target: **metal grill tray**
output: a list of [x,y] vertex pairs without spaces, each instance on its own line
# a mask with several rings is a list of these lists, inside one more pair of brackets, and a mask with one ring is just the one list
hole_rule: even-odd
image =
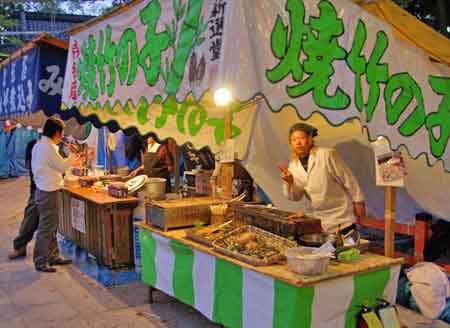
[[[276,264],[285,261],[284,250],[297,246],[298,245],[294,242],[271,233],[253,226],[245,225],[234,230],[225,236],[213,242],[213,248],[217,251],[223,254],[239,260],[254,266],[264,266]],[[271,244],[275,245],[277,249],[281,249],[279,254],[261,259],[250,256],[233,251],[230,250],[225,247],[226,240],[231,237],[244,233],[246,232],[252,232],[261,235],[265,238],[270,240]]]

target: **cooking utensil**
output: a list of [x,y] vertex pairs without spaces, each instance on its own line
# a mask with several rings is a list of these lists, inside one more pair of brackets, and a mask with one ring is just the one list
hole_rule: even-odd
[[210,231],[211,234],[215,233],[226,226],[232,223],[234,221],[230,220],[226,222],[222,224],[221,224],[215,228]]
[[138,190],[144,186],[147,180],[147,175],[140,175],[134,178],[133,178],[125,183],[125,184],[128,189],[129,193],[132,193]]
[[242,194],[226,202],[227,203],[231,203],[243,200],[246,196],[245,192],[244,194],[243,192]]
[[306,246],[313,247],[319,247],[325,243],[329,240],[329,235],[325,233],[313,233],[309,234],[304,234],[299,236],[299,240],[301,244]]

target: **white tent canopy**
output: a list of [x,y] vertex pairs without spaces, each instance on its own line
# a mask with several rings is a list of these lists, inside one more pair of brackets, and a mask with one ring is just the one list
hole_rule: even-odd
[[[288,134],[288,126],[298,119],[293,109],[286,109],[279,113],[273,113],[269,111],[259,110],[247,156],[244,161],[246,167],[257,182],[269,196],[274,204],[278,207],[293,210],[299,210],[303,204],[289,201],[281,194],[281,182],[277,165],[280,161],[286,163],[290,158],[290,152],[287,146]],[[331,127],[320,114],[314,114],[307,122],[319,128],[319,135],[316,139],[316,144],[328,147],[335,147],[350,167],[361,185],[367,201],[369,215],[380,218],[384,217],[385,210],[384,197],[384,188],[375,186],[375,175],[374,154],[365,132],[357,120],[350,121],[338,127]],[[411,224],[414,222],[415,214],[424,210],[448,220],[450,211],[450,206],[447,200],[449,195],[445,192],[450,184],[450,174],[444,173],[441,164],[429,168],[424,155],[415,160],[408,156],[404,157],[408,173],[405,179],[405,188],[397,190],[397,205],[396,214],[398,222]]]
[[[255,179],[267,192],[277,206],[292,207],[282,197],[276,165],[280,160],[287,161],[286,137],[289,126],[318,112],[327,119],[318,121],[322,143],[334,144],[355,171],[368,197],[370,209],[378,216],[382,216],[381,193],[369,173],[374,170],[367,139],[385,135],[395,149],[401,145],[416,161],[408,160],[408,176],[406,190],[412,197],[400,195],[398,204],[405,209],[404,217],[410,217],[421,207],[445,218],[450,218],[450,203],[437,201],[446,193],[445,185],[450,169],[449,124],[450,70],[448,66],[432,62],[424,52],[404,43],[396,38],[390,25],[369,14],[349,0],[269,0],[265,1],[227,0],[138,0],[110,15],[73,30],[64,85],[63,108],[78,108],[83,116],[95,115],[104,124],[115,120],[123,129],[134,125],[141,133],[156,132],[161,138],[172,137],[179,143],[191,141],[197,146],[209,145],[213,150],[219,148],[224,136],[224,110],[213,105],[212,94],[219,86],[231,89],[236,101],[232,106],[232,130],[237,150]],[[359,124],[343,124],[355,117],[367,130],[369,135],[364,135]],[[421,179],[424,175],[430,179],[426,185]],[[261,95],[264,101],[253,101]],[[426,192],[419,191],[429,184]]]

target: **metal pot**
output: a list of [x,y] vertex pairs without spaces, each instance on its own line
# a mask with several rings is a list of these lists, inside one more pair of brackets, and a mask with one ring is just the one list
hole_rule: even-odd
[[302,245],[310,247],[319,247],[321,246],[329,240],[329,234],[325,233],[312,233],[310,234],[304,234],[299,236],[299,241]]
[[150,199],[156,200],[165,199],[166,195],[165,189],[166,183],[166,179],[162,178],[148,178],[146,182],[146,187],[147,197],[152,198]]

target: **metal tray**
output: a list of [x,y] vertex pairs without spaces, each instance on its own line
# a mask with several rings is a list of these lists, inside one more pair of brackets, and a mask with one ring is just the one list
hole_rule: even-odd
[[[265,266],[280,263],[285,261],[284,250],[297,246],[298,245],[294,242],[276,235],[253,226],[245,225],[234,230],[225,236],[213,242],[213,248],[217,251],[223,254],[239,260],[246,263],[250,264],[254,266]],[[252,232],[261,235],[266,239],[270,239],[272,244],[276,245],[276,248],[281,249],[280,254],[260,259],[233,251],[230,250],[225,247],[226,240],[232,236],[239,235],[246,232]]]
[[202,235],[200,232],[206,230],[214,230],[214,229],[223,224],[218,224],[212,225],[205,227],[194,228],[187,230],[186,235],[186,237],[192,240],[202,244],[209,247],[212,247],[213,242],[224,237],[235,230],[238,226],[233,222],[229,225],[231,229],[225,232],[223,231],[217,232],[215,236],[212,237],[214,238],[206,238],[203,233]]

